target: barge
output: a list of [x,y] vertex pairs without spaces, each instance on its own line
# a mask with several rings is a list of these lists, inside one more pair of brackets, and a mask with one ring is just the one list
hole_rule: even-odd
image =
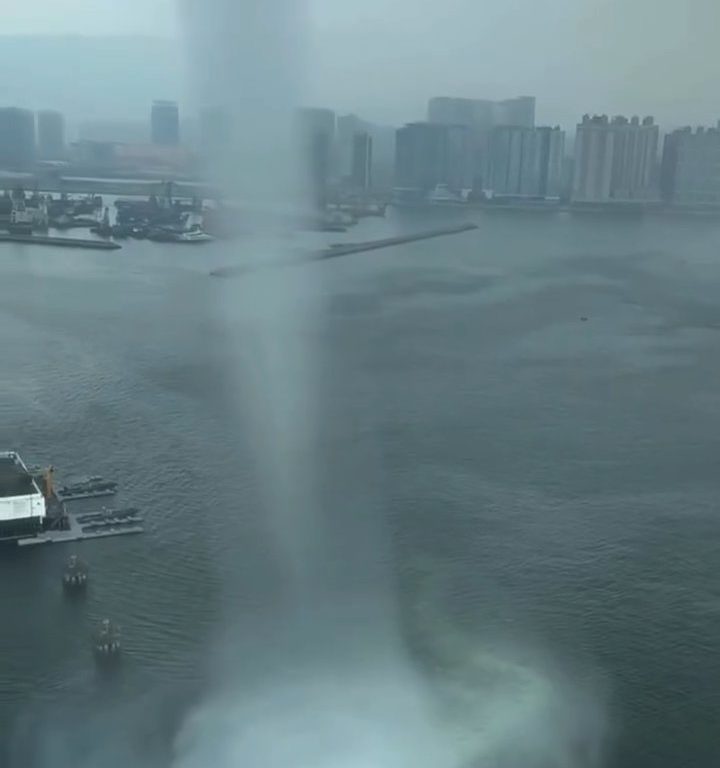
[[95,513],[76,514],[67,510],[65,502],[79,498],[95,498],[98,494],[107,495],[110,490],[115,493],[118,484],[105,482],[100,477],[93,477],[81,484],[82,492],[78,495],[60,495],[54,488],[54,468],[30,471],[17,452],[0,452],[0,543],[15,544],[22,547],[53,543],[67,543],[85,540],[143,533],[143,519],[138,510],[134,508],[123,510],[105,510]]

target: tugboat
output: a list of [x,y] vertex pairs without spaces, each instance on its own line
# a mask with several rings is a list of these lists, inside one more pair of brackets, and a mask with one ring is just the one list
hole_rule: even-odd
[[120,634],[119,628],[108,619],[103,619],[96,632],[93,639],[93,646],[96,657],[99,661],[106,661],[118,658],[121,651]]
[[75,555],[71,555],[66,565],[63,575],[63,586],[68,591],[78,592],[85,589],[87,585],[88,573],[88,567]]

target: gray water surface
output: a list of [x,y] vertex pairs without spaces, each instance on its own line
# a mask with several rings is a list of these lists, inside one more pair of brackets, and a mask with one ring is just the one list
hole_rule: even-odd
[[[246,307],[273,284],[258,274],[230,280],[208,278],[209,269],[233,261],[253,264],[267,249],[257,239],[193,250],[131,241],[117,255],[0,245],[0,448],[17,448],[29,463],[53,462],[64,475],[102,474],[121,482],[119,502],[143,507],[148,532],[142,537],[85,543],[78,550],[91,566],[91,588],[84,604],[64,601],[58,576],[69,550],[60,547],[0,554],[0,766],[164,766],[188,714],[230,675],[250,690],[268,673],[314,655],[363,670],[391,640],[373,629],[393,622],[409,667],[444,700],[445,734],[456,728],[470,765],[533,766],[602,765],[638,768],[703,768],[720,763],[720,560],[717,465],[720,429],[720,226],[711,222],[497,213],[476,215],[477,232],[285,270],[304,269],[298,302],[286,311],[307,313],[302,346],[312,358],[312,444],[285,445],[287,466],[312,474],[313,515],[288,518],[291,542],[302,542],[319,594],[299,600],[267,507],[267,470],[258,464],[258,421],[246,408],[249,374],[267,374],[265,342]],[[127,651],[120,674],[110,681],[97,676],[87,644],[91,626],[105,614],[122,624]],[[365,221],[346,239],[359,240],[429,227],[428,213],[404,213],[386,221]],[[392,731],[405,699],[384,714]],[[439,211],[438,225],[465,215]],[[297,409],[307,402],[299,382]]]

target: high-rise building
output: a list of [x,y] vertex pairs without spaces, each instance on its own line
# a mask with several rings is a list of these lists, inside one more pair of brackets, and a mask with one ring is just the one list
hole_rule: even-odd
[[659,138],[659,130],[650,116],[641,121],[637,118],[628,119],[620,116],[610,120],[605,115],[592,117],[585,115],[577,128],[575,147],[575,163],[572,198],[578,202],[621,202],[650,200],[656,197],[654,182]]
[[524,96],[495,102],[493,106],[493,123],[497,126],[520,126],[528,128],[534,127],[535,121],[536,101],[534,97]]
[[433,97],[428,104],[428,121],[439,123],[459,125],[477,129],[488,129],[499,126],[517,126],[530,128],[535,126],[535,97],[524,96],[500,101],[447,97]]
[[485,183],[485,188],[491,190],[495,195],[537,198],[557,198],[560,194],[564,148],[564,133],[558,128],[541,127],[537,128],[526,128],[513,126],[497,127],[492,132],[490,140],[489,160]]
[[614,152],[614,133],[610,128],[610,124],[606,115],[592,117],[585,115],[581,123],[577,127],[575,143],[575,158],[572,194],[573,200],[580,202],[604,202],[610,200],[612,187],[612,175]]
[[65,137],[65,123],[63,115],[56,111],[45,110],[38,113],[37,118],[38,152],[40,158],[44,160],[59,160],[64,158],[66,154]]
[[429,100],[428,107],[428,122],[464,126],[468,129],[467,176],[467,185],[476,188],[486,188],[490,186],[488,177],[490,173],[491,153],[491,135],[494,128],[505,126],[513,126],[523,128],[533,128],[535,124],[535,97],[521,97],[498,101],[479,99],[444,97],[436,97]]
[[304,159],[312,190],[315,207],[321,211],[325,209],[327,202],[327,189],[330,177],[332,160],[332,153],[335,137],[335,114],[332,110],[321,108],[303,108],[298,111],[298,127],[300,146],[300,150]]
[[452,191],[459,191],[467,187],[469,151],[468,129],[464,126],[420,122],[408,124],[396,132],[396,165],[395,184],[396,188],[422,193],[433,189],[440,184],[447,185]]
[[353,141],[352,179],[354,187],[358,190],[368,191],[372,186],[373,141],[369,133],[362,131],[355,134]]
[[461,125],[468,128],[489,129],[494,126],[494,102],[487,100],[447,97],[434,97],[428,101],[428,122],[450,125]]
[[661,192],[664,200],[680,205],[705,206],[720,206],[720,121],[716,128],[697,128],[694,132],[690,127],[672,132],[665,137],[661,171]]
[[157,100],[153,102],[151,113],[151,131],[152,143],[162,145],[177,145],[180,139],[179,128],[179,111],[178,104],[172,101]]
[[338,116],[336,124],[336,157],[337,163],[336,167],[337,173],[340,178],[352,177],[353,173],[354,149],[355,136],[359,133],[365,132],[370,133],[370,124],[353,114]]
[[641,122],[636,116],[629,120],[623,117],[616,117],[611,124],[615,135],[613,153],[612,196],[614,200],[647,200],[657,197],[657,190],[653,187],[657,162],[659,141],[659,130],[652,117],[647,117]]
[[32,170],[36,157],[35,132],[35,116],[32,111],[10,107],[0,109],[0,168],[19,171],[27,171]]
[[561,198],[563,192],[565,163],[566,163],[565,150],[565,132],[557,127],[542,127],[537,129],[540,134],[540,151],[541,155],[540,176],[540,196],[551,199]]

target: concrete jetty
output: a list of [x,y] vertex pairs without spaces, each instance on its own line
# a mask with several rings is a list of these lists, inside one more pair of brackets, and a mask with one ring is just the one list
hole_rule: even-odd
[[117,243],[112,241],[102,240],[71,238],[35,235],[22,235],[7,233],[0,233],[0,243],[15,243],[31,245],[40,245],[60,247],[79,248],[110,251],[113,250],[118,250],[122,247]]
[[253,265],[220,267],[210,272],[212,277],[228,277],[235,276],[262,268],[290,266],[308,262],[338,258],[355,254],[397,246],[414,242],[458,234],[478,229],[478,225],[470,223],[465,223],[455,226],[435,229],[421,232],[376,240],[353,243],[337,243],[320,251],[302,255],[292,259],[287,259],[266,265]]
[[317,254],[314,258],[316,260],[336,258],[353,254],[386,248],[413,242],[457,234],[478,229],[478,225],[467,223],[456,226],[378,240],[355,243],[343,243],[335,244]]

